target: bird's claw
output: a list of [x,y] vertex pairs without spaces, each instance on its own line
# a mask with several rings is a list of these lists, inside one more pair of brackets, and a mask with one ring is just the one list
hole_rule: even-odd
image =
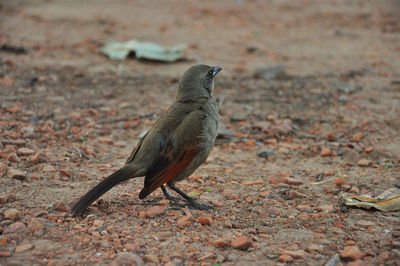
[[208,205],[196,202],[197,201],[191,200],[193,201],[188,201],[188,206],[191,207],[192,207],[199,210],[210,210],[215,208],[214,206],[210,205]]
[[180,202],[181,198],[172,196],[170,196],[166,198],[173,203],[175,203],[175,204],[179,202]]

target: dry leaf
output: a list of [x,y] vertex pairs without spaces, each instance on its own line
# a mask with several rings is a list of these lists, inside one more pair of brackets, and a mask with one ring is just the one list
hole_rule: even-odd
[[344,204],[348,206],[353,206],[361,208],[365,208],[367,209],[374,208],[381,211],[393,211],[400,210],[400,193],[391,195],[383,199],[378,197],[374,198],[369,197],[365,196],[358,196],[353,194],[347,193],[341,193],[341,198]]

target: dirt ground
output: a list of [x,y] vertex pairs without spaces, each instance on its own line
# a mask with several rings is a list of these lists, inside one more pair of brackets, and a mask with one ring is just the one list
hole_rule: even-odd
[[[39,0],[35,1],[0,1],[0,265],[146,264],[171,265],[400,265],[400,213],[350,208],[342,204],[340,192],[375,196],[400,189],[400,5],[398,1],[331,0],[267,1],[234,0],[204,1],[82,1]],[[163,198],[158,190],[142,201],[137,198],[144,178],[134,179],[111,190],[79,217],[73,217],[69,211],[72,204],[92,186],[122,166],[131,150],[160,114],[173,102],[180,77],[187,68],[198,63],[220,66],[224,69],[217,77],[215,92],[219,105],[221,122],[225,125],[207,162],[179,187],[202,202],[216,205],[214,210],[200,211],[174,205]],[[169,46],[186,43],[189,60],[168,64],[130,59],[117,63],[98,52],[108,40],[126,41],[133,38]],[[259,67],[277,67],[275,71],[262,71]]]

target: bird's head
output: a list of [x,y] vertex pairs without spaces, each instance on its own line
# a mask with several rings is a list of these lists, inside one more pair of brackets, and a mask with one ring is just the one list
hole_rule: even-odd
[[203,99],[207,99],[213,97],[214,81],[214,77],[223,69],[220,67],[210,66],[201,64],[193,66],[186,71],[183,76],[179,84],[177,99],[181,101],[195,101]]

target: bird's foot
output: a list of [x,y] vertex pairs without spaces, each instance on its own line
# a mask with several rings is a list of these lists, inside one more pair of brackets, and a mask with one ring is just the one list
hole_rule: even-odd
[[[214,206],[210,206],[205,204],[198,203],[195,199],[189,196],[179,189],[174,185],[173,184],[169,184],[169,187],[180,195],[185,199],[186,199],[188,203],[187,205],[190,207],[201,210],[209,210],[214,208]],[[169,195],[164,186],[161,186],[161,188],[166,196]]]
[[161,188],[163,192],[163,193],[166,198],[167,199],[174,203],[178,203],[179,202],[181,198],[172,196],[173,195],[170,195],[164,186],[161,186]]
[[167,199],[173,203],[175,203],[175,204],[179,202],[180,202],[181,198],[179,197],[175,197],[170,195],[165,197],[167,198]]
[[210,210],[215,208],[215,207],[211,205],[207,205],[205,204],[199,203],[193,199],[192,200],[188,200],[188,206],[191,207],[192,207],[199,210]]

